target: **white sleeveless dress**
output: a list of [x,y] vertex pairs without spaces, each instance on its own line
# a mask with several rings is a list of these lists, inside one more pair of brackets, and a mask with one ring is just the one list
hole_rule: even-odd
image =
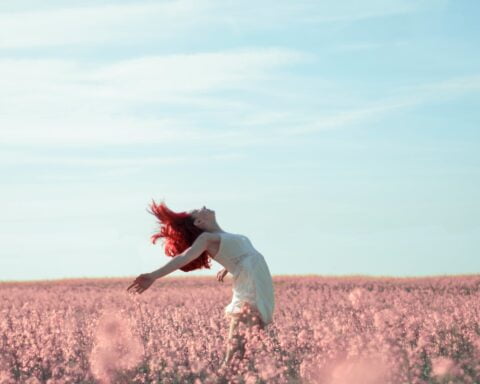
[[245,301],[257,308],[265,325],[272,322],[275,303],[273,282],[271,274],[263,255],[255,249],[249,239],[245,236],[238,234],[224,232],[220,234],[220,243],[218,251],[214,259],[226,268],[233,276],[233,297],[231,302],[225,308],[225,314],[230,314],[239,313]]

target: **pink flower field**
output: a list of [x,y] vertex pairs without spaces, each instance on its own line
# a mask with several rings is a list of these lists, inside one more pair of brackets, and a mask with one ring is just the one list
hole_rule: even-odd
[[225,353],[229,322],[224,316],[224,308],[231,300],[231,280],[229,276],[222,285],[213,277],[170,277],[158,281],[142,295],[127,294],[126,289],[133,279],[84,279],[20,283],[0,283],[0,383],[247,383],[395,384],[412,383],[480,383],[480,276],[393,279],[389,278],[348,277],[340,278],[309,276],[296,277],[274,276],[276,302],[273,322],[265,330],[240,328],[247,341],[244,359],[233,358],[231,367],[219,368]]

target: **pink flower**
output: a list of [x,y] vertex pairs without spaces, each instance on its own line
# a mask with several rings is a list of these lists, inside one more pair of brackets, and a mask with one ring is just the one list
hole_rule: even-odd
[[366,357],[348,358],[335,364],[330,372],[331,372],[329,384],[350,384],[354,383],[369,384],[384,384],[389,370],[386,364],[377,356],[370,357]]
[[114,377],[117,371],[124,370],[132,368],[140,362],[143,352],[143,348],[140,341],[131,331],[128,322],[124,319],[115,311],[107,311],[102,316],[99,321],[95,339],[95,343],[90,356],[90,364],[92,373],[100,380],[109,383]]
[[309,335],[307,331],[306,330],[302,330],[298,335],[298,340],[300,340],[302,342],[307,342],[309,339]]
[[452,359],[445,357],[437,357],[433,359],[432,360],[432,374],[435,376],[443,376],[447,374],[452,372],[453,368],[455,367],[455,363]]

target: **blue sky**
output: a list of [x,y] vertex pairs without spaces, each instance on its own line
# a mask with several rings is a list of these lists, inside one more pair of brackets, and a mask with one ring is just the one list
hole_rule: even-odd
[[[265,257],[273,275],[292,274],[413,276],[480,273],[480,208],[478,202],[480,159],[480,52],[479,2],[473,1],[420,0],[310,1],[76,1],[20,1],[0,3],[0,166],[2,189],[0,280],[50,279],[76,277],[132,276],[157,269],[168,261],[160,244],[152,245],[149,238],[157,228],[154,218],[146,210],[152,199],[165,202],[178,211],[206,206],[216,211],[218,222],[225,231],[246,234]],[[214,262],[212,270],[195,273],[214,277],[220,266]],[[187,276],[179,270],[172,275]]]

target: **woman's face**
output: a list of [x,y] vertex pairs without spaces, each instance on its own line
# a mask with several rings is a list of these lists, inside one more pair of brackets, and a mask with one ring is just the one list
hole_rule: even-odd
[[204,227],[206,223],[207,225],[214,222],[215,218],[215,211],[208,209],[204,206],[200,209],[196,209],[191,211],[190,213],[192,217],[194,220],[194,225],[201,227]]

